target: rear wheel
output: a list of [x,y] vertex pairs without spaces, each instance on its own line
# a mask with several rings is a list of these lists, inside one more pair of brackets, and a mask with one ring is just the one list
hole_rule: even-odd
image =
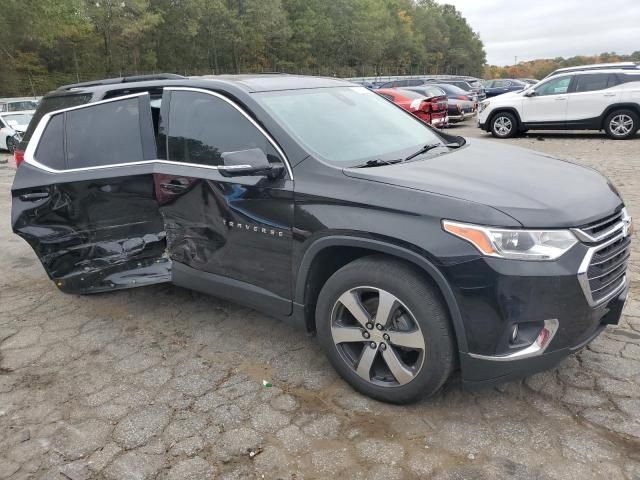
[[401,262],[382,256],[371,256],[354,261],[337,271],[325,284],[319,296],[316,311],[316,325],[321,346],[340,375],[358,391],[376,399],[393,403],[406,403],[437,392],[449,376],[454,366],[454,348],[453,337],[447,313],[435,288],[423,279],[417,270]]
[[516,117],[512,114],[508,112],[499,112],[491,119],[491,133],[498,138],[509,138],[515,136],[518,131],[518,125]]
[[617,110],[608,115],[605,120],[604,127],[608,136],[613,139],[628,139],[634,136],[640,127],[638,116],[633,110]]

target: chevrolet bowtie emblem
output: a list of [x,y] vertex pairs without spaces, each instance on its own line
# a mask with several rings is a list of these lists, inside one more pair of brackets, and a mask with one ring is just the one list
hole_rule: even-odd
[[627,215],[628,216],[626,216],[622,218],[623,224],[623,235],[624,237],[633,235],[633,228],[632,217]]

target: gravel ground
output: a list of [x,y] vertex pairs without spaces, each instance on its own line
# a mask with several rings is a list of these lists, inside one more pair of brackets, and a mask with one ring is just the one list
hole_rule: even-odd
[[[322,478],[377,479],[640,479],[640,249],[637,232],[631,266],[631,297],[620,326],[611,327],[586,350],[565,360],[557,369],[492,389],[465,393],[454,378],[437,397],[406,407],[388,406],[354,393],[331,369],[313,337],[288,329],[284,324],[246,308],[167,285],[82,297],[61,294],[48,279],[30,247],[10,231],[10,187],[14,171],[10,163],[0,165],[0,260],[8,275],[0,278],[0,478],[88,479]],[[597,168],[611,178],[621,190],[632,214],[640,219],[640,139],[618,143],[595,134],[557,134],[533,135],[508,141]],[[450,130],[471,137],[489,137],[469,124]],[[261,385],[264,378],[274,382],[270,389]]]

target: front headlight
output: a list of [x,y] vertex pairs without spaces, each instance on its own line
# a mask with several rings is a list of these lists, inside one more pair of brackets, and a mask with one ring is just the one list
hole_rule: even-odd
[[577,239],[571,231],[567,230],[521,230],[487,227],[444,220],[442,224],[444,230],[471,243],[484,255],[502,258],[511,259],[544,261],[557,259],[577,243]]
[[488,101],[483,101],[479,103],[478,108],[478,112],[480,113],[484,111],[489,105],[490,102]]

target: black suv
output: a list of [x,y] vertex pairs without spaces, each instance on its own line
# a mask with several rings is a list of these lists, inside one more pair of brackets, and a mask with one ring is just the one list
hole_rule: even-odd
[[436,392],[457,368],[465,385],[492,384],[552,366],[591,341],[609,324],[617,324],[628,289],[625,273],[629,257],[631,221],[615,188],[598,172],[540,154],[484,140],[469,141],[439,132],[367,89],[342,80],[285,75],[254,75],[97,84],[64,88],[45,96],[13,185],[12,227],[33,248],[54,284],[65,293],[86,294],[167,282],[238,301],[314,332],[336,370],[359,391],[386,402],[406,402]]

